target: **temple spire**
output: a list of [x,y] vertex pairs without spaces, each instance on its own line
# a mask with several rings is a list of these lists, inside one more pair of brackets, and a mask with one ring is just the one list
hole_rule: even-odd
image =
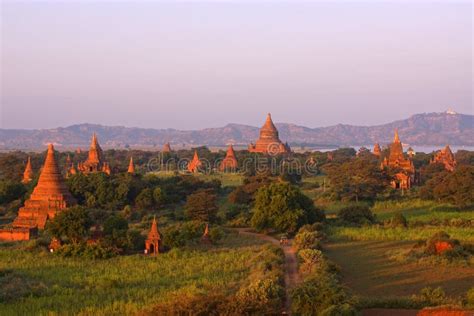
[[135,173],[135,168],[133,160],[133,156],[132,158],[131,156],[128,168],[128,171],[127,172],[131,174]]
[[398,127],[397,129],[396,127],[394,137],[394,141],[392,142],[400,142],[398,131]]
[[23,175],[22,183],[26,184],[32,181],[33,177],[33,170],[31,164],[31,160],[29,156],[27,162]]

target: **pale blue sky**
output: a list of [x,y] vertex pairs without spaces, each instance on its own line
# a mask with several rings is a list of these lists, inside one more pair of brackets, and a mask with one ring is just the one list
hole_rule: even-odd
[[451,107],[460,112],[473,114],[472,83],[472,2],[413,2],[407,1],[373,2],[336,1],[330,2],[180,2],[65,2],[1,1],[1,128],[50,128],[84,122],[142,127],[191,129],[222,126],[231,122],[261,126],[267,112],[272,112],[275,121],[292,123],[313,127],[344,123],[363,125],[380,124],[422,112],[439,112]]

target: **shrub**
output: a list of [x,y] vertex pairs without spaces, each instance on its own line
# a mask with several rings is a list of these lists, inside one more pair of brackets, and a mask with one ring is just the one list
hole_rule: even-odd
[[419,295],[415,295],[411,298],[415,301],[420,301],[424,304],[430,306],[435,306],[442,305],[447,303],[447,298],[444,291],[441,287],[434,288],[428,287],[422,288]]
[[212,227],[209,232],[209,237],[212,243],[216,243],[220,241],[225,235],[225,233],[223,229],[219,227]]
[[474,308],[474,288],[473,286],[466,294],[466,302],[468,307],[470,308]]
[[402,213],[397,213],[396,215],[392,217],[389,221],[389,226],[392,227],[408,227],[408,221]]
[[354,316],[359,315],[357,311],[354,307],[349,304],[345,303],[346,304],[334,305],[333,305],[327,308],[318,314],[321,316]]
[[375,216],[367,206],[355,205],[356,206],[351,206],[343,208],[338,212],[338,217],[345,222],[354,224],[358,224],[375,223]]
[[318,234],[315,232],[304,232],[306,231],[299,233],[295,236],[294,241],[294,245],[298,250],[303,249],[318,249],[320,248],[320,244],[318,238]]

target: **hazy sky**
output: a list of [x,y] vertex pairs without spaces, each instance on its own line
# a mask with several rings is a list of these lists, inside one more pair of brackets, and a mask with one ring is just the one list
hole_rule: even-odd
[[174,2],[99,2],[89,1],[59,2],[3,1],[1,7],[1,107],[0,128],[46,128],[70,125],[83,122],[144,127],[190,129],[222,126],[231,122],[261,126],[267,112],[271,112],[276,122],[287,122],[313,127],[344,123],[363,125],[380,124],[422,112],[439,112],[451,107],[460,112],[473,114],[472,49],[472,5],[470,1],[420,2],[407,1],[375,2],[334,1],[328,2]]

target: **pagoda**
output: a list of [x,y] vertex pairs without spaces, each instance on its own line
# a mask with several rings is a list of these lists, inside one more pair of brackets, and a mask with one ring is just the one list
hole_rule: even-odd
[[444,165],[445,169],[449,171],[454,171],[455,168],[457,163],[453,154],[448,144],[445,148],[435,153],[434,157],[430,160],[430,164],[436,163],[440,163]]
[[210,244],[211,242],[209,232],[209,225],[207,222],[205,226],[204,232],[201,238],[201,242],[206,244]]
[[187,168],[189,172],[194,173],[198,172],[200,167],[202,167],[202,163],[199,158],[197,151],[195,149],[194,156],[191,162],[190,161]]
[[164,152],[168,153],[172,151],[171,147],[169,142],[165,143],[167,144],[164,144],[162,151],[162,152],[166,153]]
[[131,174],[134,174],[135,172],[135,168],[133,160],[133,157],[131,157],[130,160],[127,172]]
[[380,145],[377,142],[374,146],[373,150],[373,154],[376,156],[380,157],[382,152],[381,149]]
[[159,253],[159,249],[160,245],[161,237],[157,228],[157,225],[156,218],[154,217],[151,228],[149,232],[148,236],[145,242],[145,254],[154,255],[160,254]]
[[403,150],[402,144],[399,138],[398,131],[396,128],[393,142],[389,148],[390,152],[388,157],[385,157],[381,164],[381,168],[389,168],[398,169],[399,171],[395,176],[395,180],[392,180],[391,184],[393,188],[402,189],[409,189],[414,180],[415,170],[413,163],[411,159],[405,157]]
[[108,163],[104,161],[103,156],[103,152],[98,142],[96,133],[93,133],[92,139],[89,151],[87,161],[78,164],[78,170],[83,173],[86,174],[90,173],[103,172],[110,175],[111,171],[110,167]]
[[221,163],[219,167],[220,171],[232,170],[236,170],[238,167],[238,162],[236,158],[234,150],[232,145],[229,145],[228,149],[227,150],[226,156]]
[[29,156],[27,162],[23,175],[22,183],[25,184],[27,184],[31,182],[33,178],[34,175],[31,163],[31,160]]
[[24,207],[20,208],[17,218],[13,221],[13,228],[32,228],[37,227],[40,229],[44,229],[47,220],[53,218],[59,212],[76,203],[75,199],[71,195],[63,179],[59,168],[55,158],[53,145],[49,143],[46,159],[37,184],[32,193],[29,199],[25,201]]
[[288,144],[284,144],[279,138],[279,134],[272,120],[270,112],[268,114],[266,120],[264,124],[260,130],[260,136],[255,144],[250,144],[248,147],[249,152],[255,153],[274,154],[290,153],[291,150]]

